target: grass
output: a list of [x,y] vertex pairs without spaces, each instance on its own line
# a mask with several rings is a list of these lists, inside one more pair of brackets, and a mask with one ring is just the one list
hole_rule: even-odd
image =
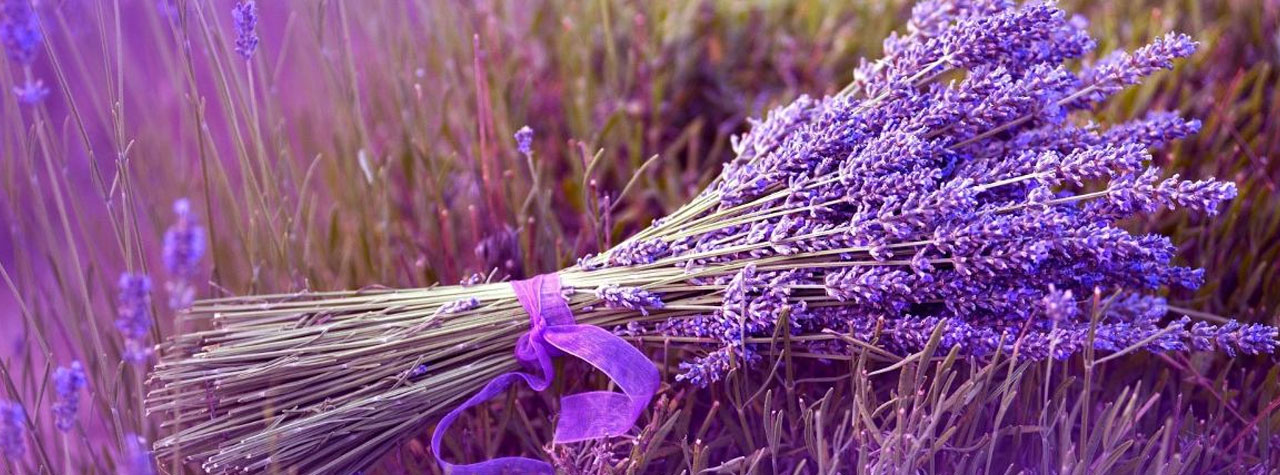
[[[174,198],[190,197],[210,236],[199,296],[450,283],[493,268],[515,277],[553,270],[625,238],[690,199],[729,156],[728,137],[745,129],[746,119],[800,94],[839,92],[860,56],[876,57],[882,37],[902,25],[909,5],[706,2],[656,5],[610,1],[471,4],[418,0],[410,2],[263,2],[262,49],[247,63],[235,53],[227,3],[191,0],[171,19],[149,2],[42,3],[38,8],[47,41],[33,70],[54,92],[35,108],[0,97],[0,219],[7,225],[0,238],[0,320],[12,349],[2,352],[7,397],[27,407],[32,435],[25,458],[5,461],[10,472],[106,473],[126,464],[126,433],[139,433],[152,442],[166,434],[163,415],[142,413],[145,369],[120,363],[121,341],[113,326],[117,274],[128,269],[166,281],[158,250]],[[550,448],[549,455],[565,472],[890,472],[1261,472],[1280,466],[1280,370],[1272,361],[1202,355],[1084,357],[1060,363],[1030,365],[1007,358],[978,363],[929,351],[900,360],[870,349],[845,360],[818,360],[783,340],[772,358],[705,391],[673,383],[670,370],[681,356],[678,342],[640,341],[659,355],[667,383],[636,437]],[[1205,288],[1171,301],[1191,312],[1280,324],[1280,217],[1277,104],[1279,11],[1264,1],[1063,2],[1089,18],[1102,50],[1133,47],[1169,29],[1189,32],[1205,44],[1191,61],[1112,100],[1100,113],[1104,120],[1132,117],[1148,109],[1177,109],[1204,122],[1203,132],[1156,158],[1172,173],[1233,178],[1242,191],[1227,213],[1209,222],[1171,213],[1133,226],[1172,234],[1184,261],[1208,269]],[[556,395],[602,384],[581,367],[567,362],[567,373],[548,394],[519,393],[462,421],[466,435],[448,445],[454,459],[545,452]],[[73,359],[84,360],[92,382],[77,427],[65,436],[52,426],[50,374]],[[373,472],[434,472],[423,434],[393,450]],[[157,284],[152,342],[200,330],[173,317]],[[526,123],[537,131],[532,161],[516,153],[511,135]],[[24,72],[8,60],[0,61],[0,89],[9,90]],[[171,460],[158,461],[167,474],[194,470]]]

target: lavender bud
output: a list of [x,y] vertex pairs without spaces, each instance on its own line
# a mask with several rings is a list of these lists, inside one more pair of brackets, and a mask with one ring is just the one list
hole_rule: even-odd
[[0,400],[0,449],[8,459],[16,461],[22,458],[26,450],[27,419],[23,407],[15,402]]
[[234,26],[237,36],[235,43],[235,49],[246,61],[250,59],[258,46],[259,40],[256,30],[258,20],[256,2],[252,0],[236,1],[231,11]]
[[80,361],[73,361],[69,367],[60,367],[55,370],[53,377],[53,382],[56,398],[53,407],[55,425],[60,431],[69,432],[74,426],[79,405],[79,392],[86,387],[88,383],[86,374]]
[[534,132],[530,127],[526,125],[519,129],[514,135],[517,145],[517,150],[523,155],[528,156],[532,154],[532,143]]
[[638,287],[621,287],[615,284],[601,286],[596,289],[596,296],[605,302],[607,308],[625,308],[639,311],[647,317],[649,308],[661,309],[665,306],[659,295]]

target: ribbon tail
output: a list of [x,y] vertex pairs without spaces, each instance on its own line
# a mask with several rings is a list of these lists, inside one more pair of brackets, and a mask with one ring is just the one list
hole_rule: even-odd
[[[554,376],[554,370],[549,356],[536,345],[529,345],[529,352],[533,353],[543,372],[542,376],[518,372],[505,373],[493,379],[477,393],[444,416],[434,429],[431,439],[431,447],[437,461],[449,474],[478,474],[482,475],[516,473],[554,473],[552,466],[543,461],[520,457],[505,457],[474,464],[456,465],[443,461],[441,447],[443,439],[450,425],[467,409],[483,403],[503,393],[511,385],[521,381],[527,384],[535,391],[542,391],[547,387]],[[523,339],[518,345],[527,345]]]
[[481,463],[466,465],[448,465],[444,473],[452,475],[485,475],[508,474],[554,474],[555,472],[552,466],[545,462],[533,459],[521,457],[502,457],[489,460]]
[[560,325],[548,328],[544,336],[547,342],[564,352],[586,361],[609,376],[623,392],[619,393],[606,391],[589,392],[567,396],[562,399],[561,416],[556,428],[554,442],[563,443],[602,438],[624,434],[633,427],[659,386],[660,376],[656,367],[642,352],[612,333],[592,325]]

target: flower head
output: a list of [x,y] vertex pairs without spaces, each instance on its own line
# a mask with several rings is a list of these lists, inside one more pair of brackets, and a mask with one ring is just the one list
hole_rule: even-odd
[[256,30],[258,18],[256,4],[254,0],[236,1],[231,11],[234,26],[237,36],[235,43],[235,50],[246,60],[250,60],[258,45],[259,39]]
[[44,85],[42,80],[38,79],[28,79],[20,86],[13,86],[13,92],[17,97],[19,102],[29,105],[32,105],[40,102],[48,95],[49,91]]
[[151,281],[146,275],[123,273],[118,282],[118,295],[116,327],[125,338],[123,354],[125,360],[131,363],[140,364],[146,361],[151,352],[146,340],[152,324],[150,308],[151,302]]
[[199,225],[192,214],[189,200],[182,198],[174,202],[173,208],[176,218],[175,222],[166,230],[164,237],[163,260],[166,268],[171,275],[178,277],[187,278],[194,274],[200,261],[206,250],[203,228]]
[[522,154],[527,156],[532,153],[533,130],[527,125],[519,129],[514,135],[517,145],[517,150]]
[[38,17],[28,0],[0,0],[0,35],[0,42],[3,46],[7,55],[18,64],[28,66],[33,63],[43,38]]
[[79,392],[87,387],[88,381],[83,367],[80,361],[73,361],[69,367],[60,367],[55,370],[53,377],[53,382],[56,398],[53,407],[56,428],[64,432],[69,431],[74,426],[79,404]]
[[123,273],[118,282],[118,301],[116,325],[119,330],[126,338],[137,339],[146,337],[152,323],[150,314],[151,292],[151,281],[149,277],[139,274]]
[[613,284],[601,286],[596,289],[596,296],[605,302],[607,308],[626,308],[639,311],[644,315],[648,315],[648,308],[663,308],[664,304],[660,296],[647,290],[636,287],[623,287]]
[[22,406],[14,402],[8,401],[0,401],[0,451],[10,460],[20,459],[26,452],[26,439],[27,423],[26,414]]

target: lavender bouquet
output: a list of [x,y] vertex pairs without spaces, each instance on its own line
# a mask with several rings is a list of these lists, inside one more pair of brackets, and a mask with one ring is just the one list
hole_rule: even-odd
[[[703,386],[750,365],[784,331],[817,354],[853,351],[857,346],[902,354],[919,351],[934,337],[939,347],[968,357],[1067,358],[1088,346],[1104,352],[1215,350],[1233,354],[1272,353],[1278,345],[1275,327],[1171,319],[1161,291],[1200,286],[1202,271],[1171,264],[1175,247],[1165,235],[1133,235],[1118,224],[1126,218],[1168,206],[1211,215],[1236,193],[1231,182],[1163,177],[1147,151],[1198,131],[1199,123],[1167,112],[1104,128],[1087,120],[1089,108],[1195,50],[1188,36],[1169,34],[1132,53],[1118,52],[1076,68],[1063,64],[1088,55],[1095,45],[1081,24],[1050,4],[1015,5],[1003,0],[933,0],[917,5],[906,33],[887,38],[882,59],[861,64],[852,83],[836,96],[804,98],[771,112],[734,143],[737,158],[695,199],[610,250],[555,273],[573,320],[641,339],[656,336],[687,345],[700,356],[681,363],[677,381]],[[206,330],[181,334],[164,346],[148,401],[149,412],[165,416],[171,435],[155,444],[159,457],[185,456],[210,471],[294,470],[306,473],[350,472],[366,465],[503,374],[521,369],[513,353],[531,321],[510,283],[486,282],[408,290],[376,290],[240,297],[197,302],[185,317]]]

